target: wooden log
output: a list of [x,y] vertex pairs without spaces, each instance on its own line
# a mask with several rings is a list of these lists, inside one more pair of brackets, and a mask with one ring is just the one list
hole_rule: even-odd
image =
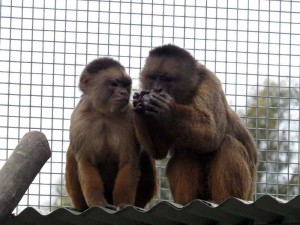
[[4,222],[13,211],[25,193],[29,186],[32,182],[43,166],[50,157],[51,153],[48,141],[46,137],[43,133],[36,131],[31,131],[24,135],[12,154],[4,165],[0,171],[0,225]]

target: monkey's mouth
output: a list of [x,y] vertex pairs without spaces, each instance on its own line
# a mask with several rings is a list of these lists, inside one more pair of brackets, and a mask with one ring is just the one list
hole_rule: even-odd
[[120,96],[115,96],[114,99],[115,102],[126,103],[130,100],[129,99],[128,97]]

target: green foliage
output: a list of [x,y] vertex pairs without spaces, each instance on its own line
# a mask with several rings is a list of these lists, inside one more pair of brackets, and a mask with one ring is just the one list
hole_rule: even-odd
[[299,182],[299,172],[296,163],[298,162],[293,155],[297,149],[294,150],[290,142],[290,129],[291,110],[299,108],[299,90],[295,88],[280,88],[275,82],[270,82],[262,85],[258,90],[257,96],[253,97],[249,99],[249,107],[246,113],[247,119],[247,126],[255,139],[257,144],[258,154],[258,177],[256,190],[258,198],[259,197],[264,194],[271,194],[288,200],[292,195],[298,194],[297,185]]

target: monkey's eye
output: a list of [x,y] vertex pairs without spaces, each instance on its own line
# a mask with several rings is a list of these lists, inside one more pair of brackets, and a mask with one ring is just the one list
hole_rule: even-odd
[[152,75],[148,75],[148,78],[153,81],[157,79],[157,75],[155,74],[150,74]]
[[174,80],[170,77],[164,76],[160,78],[162,79],[161,80],[166,82],[170,82]]
[[113,80],[110,84],[111,86],[116,87],[118,86],[118,82],[114,81]]

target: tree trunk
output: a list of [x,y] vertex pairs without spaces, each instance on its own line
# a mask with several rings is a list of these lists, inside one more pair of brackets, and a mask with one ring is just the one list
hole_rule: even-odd
[[24,135],[24,136],[17,146],[12,154],[4,165],[0,171],[0,225],[4,222],[12,212],[19,202],[34,179],[48,159],[50,158],[51,154],[50,148],[47,139],[43,133],[36,131],[31,131]]

